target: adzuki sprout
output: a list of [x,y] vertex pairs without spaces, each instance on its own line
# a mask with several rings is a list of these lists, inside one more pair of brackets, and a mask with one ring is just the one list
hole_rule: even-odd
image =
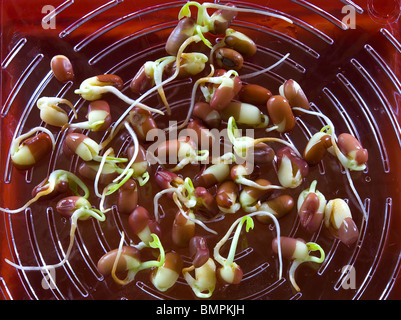
[[[9,150],[9,160],[18,171],[27,170],[42,165],[43,159],[57,151],[55,135],[62,148],[60,156],[77,159],[77,173],[57,168],[32,190],[32,198],[19,208],[0,208],[6,214],[20,213],[40,200],[54,206],[60,217],[70,221],[70,242],[60,262],[27,267],[6,259],[15,268],[27,271],[43,271],[64,265],[71,255],[78,221],[96,219],[102,227],[113,209],[129,227],[121,235],[119,245],[98,257],[97,269],[105,281],[113,281],[122,286],[131,286],[139,272],[148,274],[149,285],[162,292],[173,290],[177,283],[187,285],[188,293],[199,299],[212,298],[214,293],[230,286],[240,286],[249,267],[236,258],[240,247],[257,245],[252,241],[272,241],[272,247],[264,244],[258,255],[279,261],[260,272],[269,272],[279,279],[288,276],[290,286],[296,291],[302,290],[295,281],[295,273],[301,263],[322,263],[325,258],[324,250],[319,244],[282,234],[281,221],[295,217],[307,234],[315,234],[322,228],[346,246],[353,246],[360,236],[355,217],[359,215],[358,208],[351,210],[350,199],[327,199],[319,189],[325,192],[331,187],[313,173],[319,163],[328,157],[345,170],[346,177],[364,219],[367,213],[352,180],[351,172],[366,170],[369,153],[357,138],[346,132],[337,135],[332,120],[321,112],[314,111],[299,82],[286,78],[275,93],[254,78],[285,62],[290,53],[284,54],[273,64],[248,74],[243,71],[250,58],[257,54],[258,46],[247,34],[236,30],[234,20],[243,13],[278,18],[289,24],[293,22],[285,16],[267,11],[220,4],[190,1],[183,5],[178,14],[178,21],[165,43],[165,54],[153,61],[145,61],[126,82],[118,74],[103,74],[92,76],[77,84],[76,95],[86,106],[86,121],[78,121],[78,108],[67,99],[55,97],[41,97],[36,101],[45,127],[40,126],[14,137]],[[179,119],[175,119],[167,83],[187,79],[192,88],[187,106],[179,110]],[[326,124],[321,130],[312,129],[309,140],[303,145],[294,145],[288,140],[300,117],[306,123],[312,117],[322,118]],[[56,54],[51,61],[51,69],[56,79],[62,83],[75,80],[72,58]],[[108,98],[111,94],[124,107],[122,114],[116,115]],[[165,135],[154,145],[148,145],[157,132]],[[284,273],[283,257],[291,261],[288,273]],[[155,94],[159,103],[146,101]],[[244,134],[243,129],[251,129],[254,135]],[[71,119],[64,107],[72,109]],[[128,92],[124,91],[124,83],[129,83]],[[166,127],[165,122],[178,120]],[[141,193],[152,200],[146,202]],[[218,155],[212,147],[218,145]],[[104,137],[99,141],[99,131]],[[152,259],[144,253],[151,252]]]

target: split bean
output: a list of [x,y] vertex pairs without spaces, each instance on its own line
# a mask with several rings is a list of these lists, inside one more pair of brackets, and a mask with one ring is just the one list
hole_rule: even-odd
[[324,214],[324,224],[333,235],[342,241],[345,245],[350,246],[358,240],[359,236],[359,231],[354,221],[349,207],[347,203],[343,199],[338,198],[331,200],[327,203]]
[[290,188],[296,188],[302,183],[303,179],[307,176],[309,171],[309,167],[306,161],[301,158],[289,147],[283,147],[277,151],[276,156],[277,154],[278,178],[280,183],[283,187]]

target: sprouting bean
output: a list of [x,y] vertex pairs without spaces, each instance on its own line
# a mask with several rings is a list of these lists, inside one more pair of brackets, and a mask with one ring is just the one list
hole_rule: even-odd
[[350,246],[358,240],[359,236],[359,231],[354,221],[349,207],[347,203],[343,199],[338,198],[328,201],[328,202],[325,208],[324,217],[324,224],[328,229],[334,236],[339,238],[345,245]]
[[138,139],[145,142],[146,140],[147,134],[148,134],[150,130],[158,128],[156,122],[153,117],[151,113],[147,110],[138,107],[134,107],[132,111],[130,112],[129,117],[129,121],[131,124],[135,133],[136,133]]
[[309,102],[304,92],[301,87],[295,80],[290,79],[288,80],[287,80],[280,86],[279,91],[281,96],[287,99],[291,107],[295,107],[304,109],[308,110],[310,109]]
[[170,188],[175,188],[184,184],[184,180],[179,176],[175,173],[165,170],[160,170],[156,172],[155,176],[155,180],[159,187],[163,189],[164,190]]
[[128,218],[128,222],[130,227],[134,234],[138,236],[140,240],[147,244],[152,241],[152,234],[156,234],[160,239],[161,233],[161,229],[159,223],[152,218],[146,208],[141,206],[137,206],[130,214]]
[[[258,210],[272,213],[278,219],[284,216],[289,213],[293,209],[294,205],[294,199],[289,195],[283,194],[285,195],[280,195],[270,199],[260,204]],[[257,215],[256,218],[258,221],[264,224],[268,224],[272,222],[272,220],[269,216],[265,215]]]
[[[191,238],[195,235],[195,222],[194,222],[186,217],[179,210],[175,217],[172,228],[171,233],[172,239],[174,244],[179,247],[187,247]],[[195,218],[194,214],[188,210],[186,213],[188,217]]]
[[238,93],[241,89],[242,85],[242,81],[240,80],[239,76],[235,75],[234,77],[225,78],[217,88],[214,93],[210,100],[210,106],[215,110],[221,111],[225,108]]
[[[200,73],[205,69],[205,65],[209,58],[205,54],[198,52],[189,52],[187,53],[183,53],[180,57],[180,66],[177,77],[179,79],[191,77],[196,75]],[[177,61],[175,60],[167,65],[164,70],[165,74],[168,76],[172,76],[176,71]]]
[[338,136],[337,144],[339,148],[344,155],[348,158],[350,162],[355,162],[356,166],[361,166],[366,164],[368,159],[368,151],[362,147],[361,143],[353,136],[347,133],[343,133]]
[[301,158],[296,154],[292,148],[288,147],[283,147],[277,151],[276,156],[277,156],[278,176],[280,183],[283,187],[291,188],[295,188],[301,184],[304,178],[308,175],[309,167],[306,161]]
[[117,206],[119,213],[125,214],[129,214],[133,212],[137,206],[138,202],[138,187],[136,182],[132,179],[128,179],[118,190]]
[[181,169],[187,165],[187,164],[199,161],[202,161],[208,158],[209,154],[208,150],[198,150],[196,144],[190,137],[186,136],[182,136],[177,139],[169,140],[163,142],[158,145],[155,151],[155,155],[158,161],[161,165],[174,164],[178,164],[171,169],[173,171],[177,171]]
[[247,103],[258,106],[265,106],[267,102],[272,96],[272,95],[271,91],[264,87],[256,84],[244,84],[238,94],[239,98],[241,102]]
[[103,131],[108,129],[111,123],[111,116],[110,107],[107,101],[103,100],[96,100],[89,103],[88,110],[86,117],[87,117],[88,121],[89,128],[93,131]]
[[[14,140],[13,144],[10,148],[11,158],[12,163],[14,167],[20,170],[26,170],[31,168],[37,164],[52,151],[53,147],[53,140],[47,132],[40,132],[39,134],[35,135],[24,140],[18,145],[19,139]],[[29,135],[24,135],[19,138],[22,138]]]
[[197,199],[197,203],[196,210],[206,217],[211,218],[215,216],[219,213],[219,210],[215,198],[206,188],[202,187],[196,187],[194,191],[194,195]]
[[[99,170],[99,162],[95,161],[83,161],[77,170],[82,177],[95,181],[97,175]],[[99,178],[99,184],[106,185],[112,182],[118,175],[115,165],[110,163],[105,163],[103,167],[102,166],[102,171]]]
[[[213,13],[210,20],[211,20],[211,25],[212,27],[210,31],[213,33],[218,35],[225,34],[225,33],[228,27],[229,28],[231,24],[233,19],[235,18],[237,14],[237,10],[223,9],[218,9],[217,11]],[[225,5],[229,7],[235,8],[235,5],[229,3]]]
[[190,257],[192,257],[192,264],[195,268],[199,268],[200,267],[207,262],[210,256],[209,250],[205,237],[199,236],[195,236],[193,237],[192,237],[189,243],[189,249]]
[[74,132],[67,134],[64,144],[68,147],[68,148],[72,154],[76,154],[85,161],[89,161],[93,160],[99,153],[100,149],[98,144],[92,139],[81,133]]
[[[242,209],[246,211],[246,212],[250,212],[258,210],[261,201],[265,200],[272,192],[272,190],[267,190],[253,187],[249,186],[245,186],[241,191],[239,199]],[[255,184],[256,183],[261,186],[267,186],[271,185],[270,181],[261,178],[255,180]]]
[[112,271],[113,266],[116,262],[116,272],[127,271],[134,266],[139,266],[141,263],[140,251],[134,247],[130,246],[122,246],[119,259],[117,262],[116,261],[119,251],[119,249],[114,249],[104,254],[99,260],[97,264],[97,268],[100,273],[104,276],[109,275]]
[[[147,152],[143,146],[139,145],[138,148],[138,152],[137,156],[135,160],[131,166],[132,169],[134,169],[133,177],[137,178],[135,179],[141,180],[145,173],[150,169],[150,165],[147,159]],[[128,149],[127,151],[128,159],[132,159],[133,156],[135,151],[135,146],[131,145]]]
[[62,199],[57,203],[56,208],[57,212],[63,216],[69,218],[76,212],[78,208],[82,207],[86,207],[85,206],[90,208],[91,206],[88,200],[82,197],[78,196],[70,196]]
[[324,216],[324,212],[326,204],[326,200],[323,194],[318,190],[316,188],[317,181],[315,179],[309,188],[301,192],[299,196],[297,205],[298,209],[298,214],[300,221],[301,225],[308,231],[312,233],[316,232],[320,226]]
[[55,55],[51,60],[50,66],[53,73],[57,80],[64,83],[65,82],[72,81],[74,77],[74,72],[72,64],[70,60],[66,56],[62,55]]
[[267,105],[267,112],[271,120],[274,125],[274,129],[282,133],[291,131],[295,125],[295,118],[290,106],[287,100],[281,96],[277,95],[273,95],[268,101],[266,105]]
[[[135,279],[137,273],[145,269],[162,267],[165,262],[165,251],[158,236],[152,233],[152,242],[147,243],[147,246],[157,249],[160,251],[158,260],[141,261],[140,252],[136,247],[127,246],[123,246],[121,241],[119,248],[110,251],[103,255],[98,262],[97,266],[100,273],[105,276],[110,274],[115,282],[121,285],[127,285]],[[126,277],[122,280],[117,277],[116,272],[122,272],[126,270]]]
[[170,34],[165,46],[165,49],[167,53],[173,56],[177,54],[180,47],[184,42],[188,38],[193,35],[196,27],[196,22],[193,18],[189,17],[184,17],[179,21],[177,25],[174,29]]
[[319,227],[321,222],[323,218],[323,213],[318,213],[319,205],[319,200],[318,196],[314,193],[309,193],[306,197],[303,203],[298,212],[300,218],[300,222],[303,227],[307,229],[311,232],[313,232]]
[[224,182],[218,187],[216,197],[216,201],[220,210],[226,213],[234,213],[239,210],[241,206],[239,202],[239,189],[237,184],[229,180]]
[[155,85],[155,82],[153,76],[153,69],[148,62],[141,66],[141,67],[133,78],[130,83],[130,88],[132,92],[138,94],[142,94],[149,90],[150,89]]
[[230,28],[229,28],[227,29],[226,29],[224,41],[226,45],[242,54],[244,56],[248,57],[252,56],[256,53],[257,49],[256,45],[253,40],[243,33],[237,31]]
[[245,160],[248,162],[256,164],[266,164],[270,163],[274,160],[275,152],[269,145],[263,142],[262,142],[255,144],[252,149],[251,147],[247,152]]
[[310,138],[305,148],[303,153],[303,157],[306,162],[311,165],[315,165],[321,161],[329,149],[332,145],[331,136],[323,132],[317,132]]
[[251,126],[255,128],[261,128],[266,127],[269,123],[269,118],[260,111],[259,108],[252,104],[235,101],[231,101],[221,112],[223,120],[228,121],[229,117],[234,117],[235,121],[239,123]]
[[217,164],[213,164],[203,169],[202,170],[199,175],[196,176],[194,181],[195,185],[200,186],[202,186],[206,188],[209,188],[217,184],[222,182],[229,176],[230,172],[230,168],[229,164],[223,163],[219,163]]
[[[309,262],[322,263],[325,258],[325,254],[321,246],[316,243],[312,242],[305,243],[305,241],[301,239],[297,239],[289,237],[281,236],[280,239],[280,246],[283,257],[293,261],[289,271],[289,275],[290,281],[296,291],[300,291],[300,288],[297,284],[295,280],[295,273],[300,264],[305,262]],[[279,252],[278,251],[278,242],[276,237],[272,242],[272,248],[275,253]],[[315,256],[310,254],[311,251],[320,251],[320,257]]]
[[[69,181],[65,180],[57,179],[54,183],[51,190],[45,195],[40,198],[43,200],[47,200],[52,199],[58,196],[58,195],[66,193],[70,191]],[[39,194],[43,192],[45,192],[50,188],[49,183],[49,177],[46,177],[46,178],[33,188],[31,194],[32,198],[34,198]]]
[[79,123],[73,123],[68,126],[74,128],[89,129],[94,132],[99,131],[103,131],[107,130],[110,126],[112,121],[110,107],[107,101],[103,100],[96,100],[89,103],[88,109],[86,117],[87,121]]
[[229,48],[223,48],[225,47],[217,49],[214,53],[215,58],[214,60],[217,66],[217,67],[222,68],[228,70],[234,70],[239,71],[242,67],[244,60],[241,54],[233,49]]
[[152,270],[150,275],[150,279],[152,283],[159,291],[164,292],[166,291],[174,285],[180,276],[183,264],[181,256],[175,252],[168,252],[165,256],[165,260],[163,265]]
[[[182,271],[184,278],[188,284],[192,289],[196,296],[200,298],[207,298],[211,297],[215,289],[217,281],[216,274],[216,266],[214,260],[210,258],[201,266],[196,268],[193,265],[187,268],[183,268]],[[189,273],[194,270],[195,278]]]
[[100,100],[105,92],[109,92],[108,87],[113,87],[119,91],[123,89],[123,80],[119,76],[112,74],[102,74],[104,75],[99,75],[91,77],[87,79],[82,82],[79,89],[75,90],[75,93],[79,94],[86,100],[91,101]]
[[50,125],[58,127],[62,127],[68,123],[68,117],[67,113],[64,109],[59,106],[59,104],[64,104],[70,107],[73,111],[76,119],[77,118],[77,114],[74,106],[69,100],[55,97],[41,97],[37,102],[37,106],[40,111],[40,118],[46,123]]
[[218,128],[220,125],[221,121],[221,117],[220,113],[216,110],[210,107],[210,104],[205,102],[198,102],[194,104],[193,112],[193,116],[200,119],[207,127],[212,128]]

